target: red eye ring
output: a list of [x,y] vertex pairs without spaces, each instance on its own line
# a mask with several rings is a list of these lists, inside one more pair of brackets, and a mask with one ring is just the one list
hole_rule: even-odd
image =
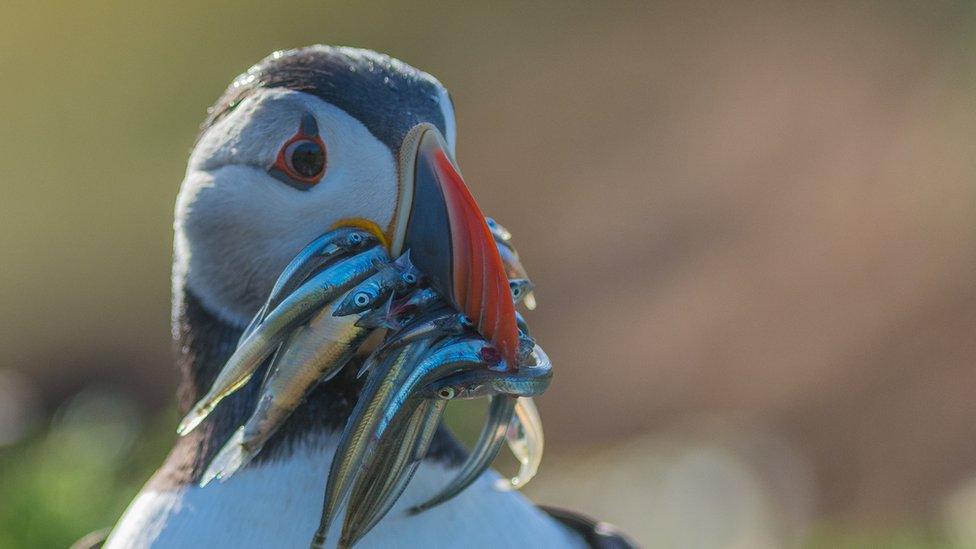
[[318,133],[317,123],[312,115],[306,114],[302,119],[298,132],[283,145],[278,154],[274,165],[268,170],[269,174],[283,182],[299,190],[307,190],[318,183],[324,175],[326,164],[326,151],[325,146]]

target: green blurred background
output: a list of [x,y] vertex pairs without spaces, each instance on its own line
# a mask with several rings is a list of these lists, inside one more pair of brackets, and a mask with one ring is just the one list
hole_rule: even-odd
[[[540,308],[528,318],[558,368],[555,384],[540,403],[547,427],[547,460],[528,492],[535,500],[577,508],[621,525],[649,547],[976,547],[976,215],[975,7],[972,2],[656,3],[545,2],[501,4],[266,2],[0,2],[0,490],[0,547],[64,547],[88,531],[111,525],[168,449],[176,422],[169,328],[169,277],[172,207],[189,149],[206,109],[235,75],[275,49],[318,43],[356,45],[389,53],[438,76],[450,89],[458,110],[460,163],[483,208],[510,228],[537,286]],[[454,415],[454,425],[469,430],[471,414]]]

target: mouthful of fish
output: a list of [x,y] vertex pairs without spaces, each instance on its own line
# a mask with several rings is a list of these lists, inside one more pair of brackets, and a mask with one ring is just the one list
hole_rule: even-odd
[[483,215],[442,148],[421,138],[411,197],[404,201],[400,230],[392,238],[363,223],[340,224],[308,244],[282,271],[265,302],[244,331],[235,350],[207,392],[177,427],[181,436],[193,431],[228,396],[245,385],[264,364],[268,365],[253,414],[233,434],[207,467],[200,484],[225,480],[247,465],[316,385],[330,380],[360,354],[366,354],[357,374],[366,380],[343,431],[328,475],[320,525],[310,545],[321,548],[340,511],[345,508],[340,545],[353,546],[390,511],[423,459],[448,404],[453,400],[488,398],[487,422],[456,477],[432,497],[409,511],[415,514],[450,500],[476,480],[489,466],[506,443],[521,465],[516,476],[499,484],[499,490],[523,487],[536,473],[543,450],[543,427],[532,398],[547,390],[552,377],[550,358],[532,338],[516,306],[535,307],[533,289],[506,228]]

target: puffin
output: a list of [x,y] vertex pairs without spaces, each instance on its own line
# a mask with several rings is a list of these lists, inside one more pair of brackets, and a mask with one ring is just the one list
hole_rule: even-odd
[[[391,250],[438,217],[437,202],[453,191],[424,181],[422,166],[446,157],[455,167],[456,123],[452,101],[445,87],[434,77],[386,55],[359,48],[316,45],[272,54],[236,78],[210,109],[194,143],[176,203],[174,229],[172,333],[180,378],[177,399],[181,415],[206,393],[285,266],[306,244],[330,229],[349,225],[367,230]],[[352,367],[314,389],[247,467],[225,481],[199,486],[207,465],[256,405],[262,373],[230,397],[189,435],[177,439],[169,454],[121,516],[102,546],[110,548],[267,547],[307,547],[319,523],[323,490],[342,430],[363,384]],[[634,543],[612,526],[577,513],[537,506],[518,492],[497,490],[499,475],[491,470],[451,501],[418,514],[407,512],[452,480],[465,460],[465,450],[442,425],[414,478],[393,509],[356,547],[633,547]],[[433,278],[448,271],[453,242],[423,234],[411,237]],[[422,215],[413,215],[411,204],[428,203]],[[339,532],[331,532],[327,546],[337,546]],[[451,184],[464,187],[458,170]]]

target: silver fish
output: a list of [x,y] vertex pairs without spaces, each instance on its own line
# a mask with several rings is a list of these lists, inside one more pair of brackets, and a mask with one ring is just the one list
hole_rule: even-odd
[[506,273],[510,279],[525,279],[529,278],[525,269],[522,265],[517,251],[511,245],[496,242],[496,246],[504,266]]
[[372,372],[342,435],[330,473],[327,485],[322,520],[315,539],[324,541],[336,512],[349,490],[355,477],[376,453],[376,447],[393,420],[418,386],[466,368],[486,366],[483,359],[486,342],[479,338],[454,338],[435,348],[418,365],[414,356],[403,357],[419,346],[426,344],[427,339],[405,346],[401,352],[393,353],[388,360]]
[[516,316],[516,323],[519,330],[523,333],[527,335],[529,334],[529,328],[527,323],[523,315],[516,310],[515,318]]
[[[541,418],[533,399],[529,397],[518,398],[516,405],[515,416],[506,435],[509,447],[513,454],[520,463],[520,467],[516,476],[507,480],[502,480],[498,483],[500,488],[520,488],[529,482],[536,474],[541,463],[544,447],[544,435]],[[531,357],[535,368],[551,369],[551,360],[540,346],[534,345]]]
[[487,420],[475,445],[463,465],[460,471],[451,482],[436,495],[423,503],[410,509],[411,514],[416,514],[445,502],[451,499],[469,486],[489,467],[501,448],[505,440],[507,430],[512,419],[516,401],[515,397],[498,394],[491,397]]
[[552,377],[551,367],[532,366],[528,367],[522,366],[515,372],[502,372],[486,369],[460,372],[435,381],[418,389],[417,394],[420,398],[451,400],[456,399],[473,399],[503,394],[519,397],[531,397],[540,395],[549,387]]
[[424,288],[414,292],[403,301],[399,308],[406,310],[418,310],[423,311],[431,309],[438,303],[445,303],[439,294],[431,288]]
[[491,217],[486,217],[485,220],[494,238],[497,243],[505,244],[511,241],[512,237],[511,232]]
[[241,335],[240,342],[244,341],[257,326],[280,302],[300,285],[306,281],[313,272],[333,259],[342,255],[361,250],[378,243],[377,237],[368,231],[353,227],[340,227],[322,235],[311,242],[289,262],[276,281],[265,303]]
[[316,275],[285,298],[235,351],[218,375],[209,391],[184,418],[177,431],[181,436],[186,435],[202,422],[222,399],[247,383],[254,371],[278,346],[294,327],[306,321],[326,304],[333,301],[340,295],[369,276],[373,271],[375,262],[387,255],[383,247],[374,247],[367,251],[339,262]]
[[298,406],[315,384],[329,380],[341,370],[354,355],[358,347],[369,334],[370,329],[357,326],[357,316],[335,317],[327,307],[290,336],[269,367],[273,369],[265,381],[256,408],[244,426],[240,436],[232,437],[213,460],[203,476],[201,485],[205,485],[213,479],[226,479],[249,462]]
[[465,315],[452,311],[439,310],[427,316],[413,315],[415,319],[402,328],[395,312],[388,313],[393,319],[385,322],[384,326],[397,330],[378,346],[363,363],[357,373],[357,378],[362,376],[372,368],[380,360],[390,352],[409,343],[422,339],[436,340],[442,337],[461,334],[464,330],[474,326]]
[[344,299],[340,302],[333,312],[337,317],[361,312],[378,307],[391,296],[400,291],[413,287],[419,282],[421,274],[412,264],[409,259],[409,251],[392,263],[376,262],[377,273],[362,282]]
[[527,296],[532,293],[534,285],[530,280],[523,278],[509,279],[509,286],[512,294],[513,300],[516,304],[522,303]]
[[506,435],[509,447],[513,454],[520,463],[520,467],[516,476],[510,479],[499,479],[498,488],[503,489],[521,488],[535,476],[541,463],[544,447],[544,436],[542,428],[541,418],[532,398],[527,397],[518,399],[516,404],[515,415]]
[[[357,542],[367,533],[388,513],[409,483],[427,452],[434,434],[442,418],[447,401],[422,400],[409,416],[409,429],[404,432],[388,432],[386,437],[391,439],[390,449],[381,449],[373,461],[358,478],[352,492],[340,539],[340,547],[350,547]],[[383,478],[383,482],[377,482],[376,478]]]
[[[519,255],[512,243],[512,234],[503,226],[493,219],[489,217],[486,222],[492,234],[507,274],[510,279],[528,279],[527,273],[521,263]],[[537,303],[532,288],[529,288],[521,298],[520,298],[528,310],[535,310]]]
[[383,416],[383,412],[396,393],[399,383],[417,363],[430,346],[428,340],[421,340],[401,348],[384,359],[372,370],[342,433],[336,453],[331,465],[324,496],[322,514],[319,527],[313,539],[312,547],[321,547],[325,542],[329,528],[342,502],[362,468],[371,458],[375,443],[380,437],[374,435]]
[[426,317],[419,318],[388,338],[376,349],[376,353],[385,353],[414,341],[425,338],[437,338],[450,335],[459,335],[465,330],[473,327],[473,323],[462,313],[450,311],[437,313]]

